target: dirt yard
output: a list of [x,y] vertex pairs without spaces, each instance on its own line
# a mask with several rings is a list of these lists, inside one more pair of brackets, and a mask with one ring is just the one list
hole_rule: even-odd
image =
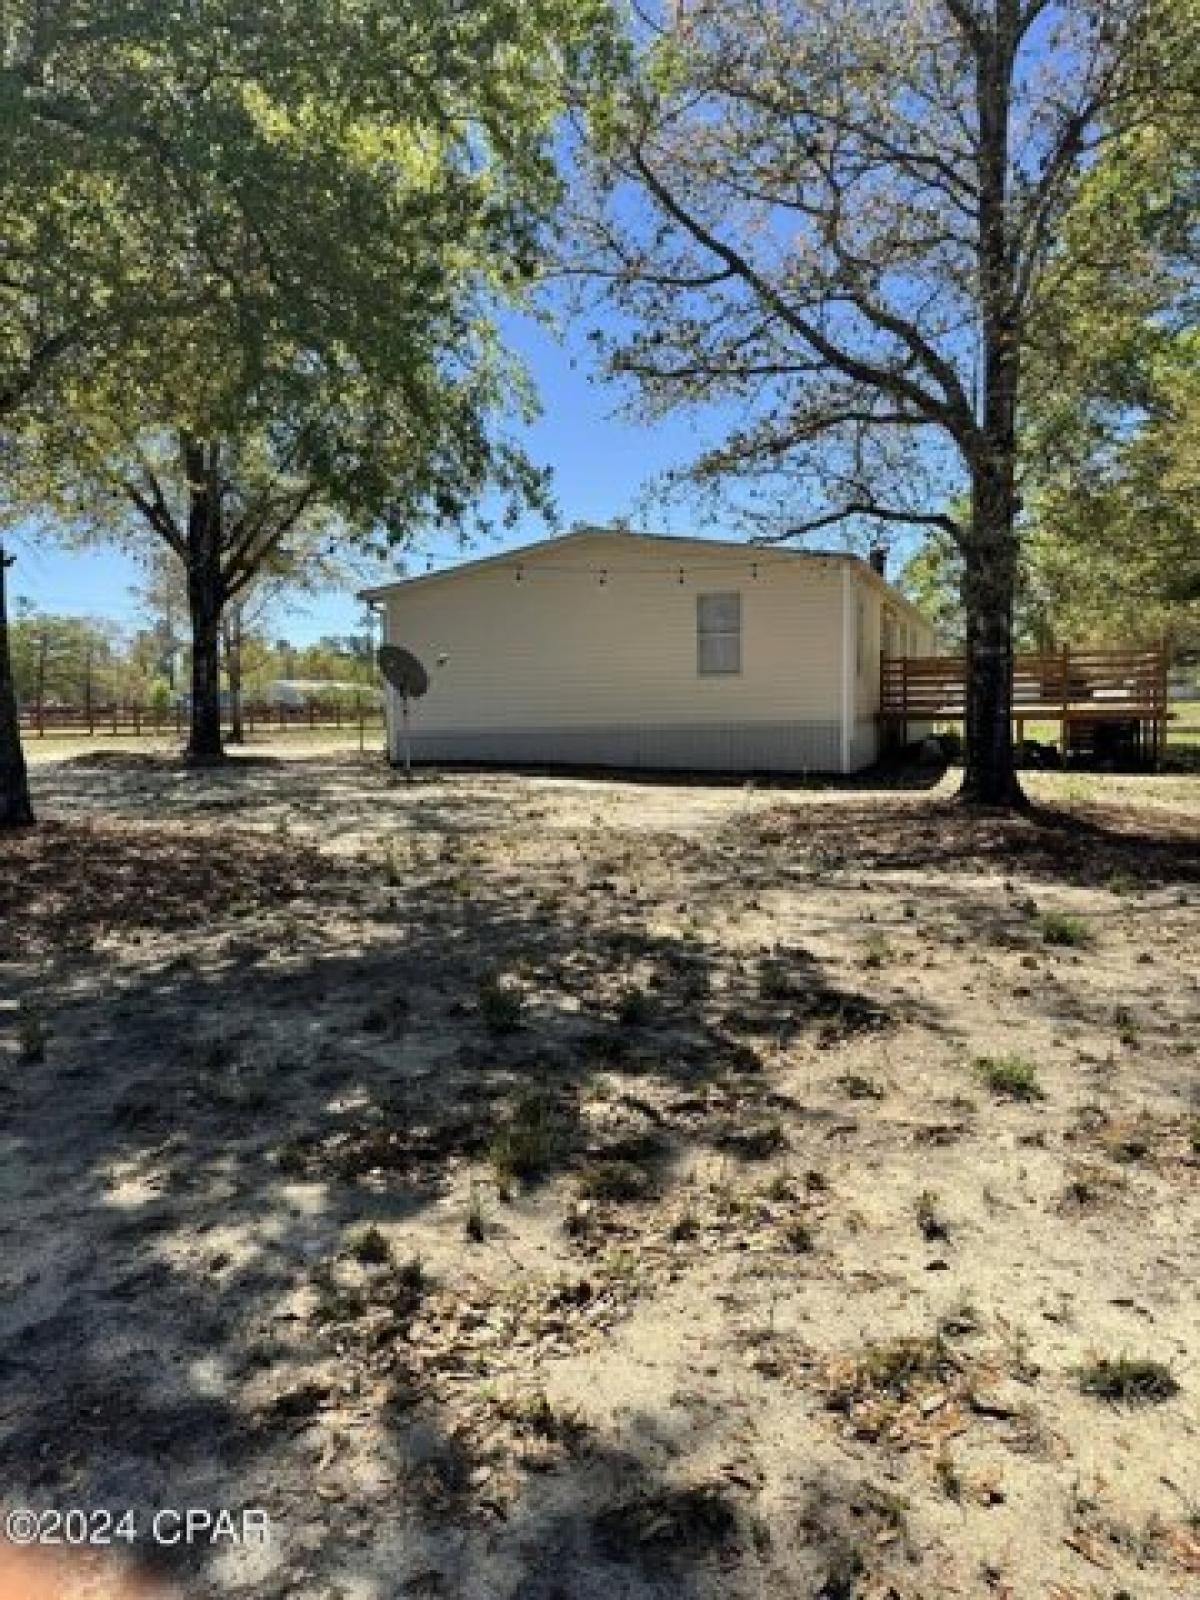
[[[39,763],[34,776],[44,827],[0,845],[0,1487],[7,1507],[131,1509],[136,1536],[110,1552],[142,1577],[188,1595],[298,1600],[738,1600],[1160,1599],[1200,1594],[1200,779],[1035,777],[1036,819],[969,826],[935,789],[705,787],[467,775],[404,782],[353,755],[241,759],[227,771],[197,775],[162,754],[113,754]],[[155,1544],[146,1532],[158,1507],[266,1511],[271,1538]]]

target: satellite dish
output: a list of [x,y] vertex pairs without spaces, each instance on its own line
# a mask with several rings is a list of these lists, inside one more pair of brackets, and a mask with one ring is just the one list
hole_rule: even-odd
[[402,730],[405,774],[408,781],[412,782],[411,745],[409,729],[409,701],[425,695],[429,687],[428,673],[417,656],[403,647],[387,644],[379,648],[377,655],[379,669],[386,682],[401,696]]
[[423,697],[428,690],[429,682],[427,671],[421,661],[411,652],[401,646],[386,644],[378,650],[378,666],[385,680],[405,699]]

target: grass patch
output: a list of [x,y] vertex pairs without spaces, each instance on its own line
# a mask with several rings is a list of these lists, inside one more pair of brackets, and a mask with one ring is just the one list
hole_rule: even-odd
[[786,1000],[792,996],[792,987],[789,970],[784,962],[777,958],[770,958],[763,961],[759,970],[758,981],[759,997],[765,1001],[774,1002]]
[[351,1234],[347,1243],[348,1254],[364,1265],[383,1265],[391,1260],[391,1247],[379,1228],[372,1224],[355,1229]]
[[565,1409],[556,1409],[543,1388],[497,1396],[493,1403],[497,1415],[512,1425],[518,1432],[549,1440],[566,1443],[575,1442],[587,1429],[576,1411]]
[[1044,944],[1061,947],[1084,947],[1094,943],[1094,934],[1090,924],[1082,917],[1069,913],[1051,910],[1040,913],[1036,919]]
[[490,1164],[503,1194],[515,1180],[530,1181],[542,1177],[562,1152],[565,1143],[563,1125],[550,1104],[542,1095],[531,1093],[519,1098],[508,1116],[495,1131],[488,1152]]
[[940,1338],[906,1337],[887,1342],[869,1345],[857,1361],[853,1375],[857,1390],[905,1394],[916,1378],[935,1377],[942,1373],[947,1363],[947,1349]]
[[486,1239],[486,1218],[484,1208],[482,1185],[474,1180],[471,1184],[465,1223],[465,1236],[471,1243],[483,1243]]
[[785,1225],[783,1232],[784,1241],[791,1250],[798,1254],[809,1254],[816,1248],[814,1232],[808,1224],[800,1220],[793,1220]]
[[632,1028],[645,1026],[654,1021],[656,1008],[653,998],[643,989],[631,985],[623,990],[617,1003],[616,1018],[621,1027]]
[[975,1067],[992,1093],[1002,1098],[1030,1102],[1045,1099],[1045,1094],[1038,1081],[1036,1068],[1022,1057],[1013,1054],[996,1057],[981,1057],[976,1060]]
[[1166,1365],[1151,1359],[1122,1356],[1115,1358],[1093,1358],[1079,1368],[1077,1374],[1081,1392],[1116,1404],[1139,1405],[1164,1402],[1178,1394],[1180,1385]]
[[724,1486],[699,1485],[659,1489],[635,1496],[594,1515],[591,1528],[598,1547],[607,1559],[623,1562],[638,1561],[656,1565],[710,1557],[738,1548],[741,1542],[736,1510]]
[[520,1026],[524,1010],[524,995],[508,980],[494,976],[485,980],[480,986],[478,998],[478,1011],[481,1020],[489,1032],[496,1034],[512,1033]]
[[930,1242],[947,1240],[949,1236],[949,1227],[941,1211],[938,1197],[933,1191],[925,1190],[918,1197],[915,1208],[917,1225],[924,1238]]
[[655,1187],[653,1176],[642,1167],[631,1161],[621,1160],[601,1160],[591,1164],[580,1174],[579,1187],[581,1196],[594,1200],[616,1202],[644,1199],[652,1193]]
[[1080,1209],[1088,1209],[1111,1200],[1127,1187],[1127,1179],[1122,1173],[1094,1164],[1079,1163],[1073,1166],[1068,1174],[1063,1196],[1064,1204]]
[[851,1072],[840,1075],[835,1081],[837,1085],[851,1100],[881,1100],[885,1093],[883,1086],[873,1077],[860,1073]]
[[777,1118],[763,1121],[753,1121],[744,1127],[732,1122],[720,1132],[715,1141],[717,1147],[748,1161],[766,1160],[788,1148],[788,1139],[782,1124]]
[[865,941],[862,963],[866,968],[879,968],[893,957],[894,952],[887,938],[882,933],[874,932]]
[[43,1018],[37,1010],[22,1002],[20,1009],[17,1030],[18,1060],[23,1064],[37,1064],[44,1061],[50,1032]]

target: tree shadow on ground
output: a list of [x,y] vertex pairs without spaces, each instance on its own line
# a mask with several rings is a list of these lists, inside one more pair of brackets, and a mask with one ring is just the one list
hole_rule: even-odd
[[[409,1353],[429,1287],[394,1266],[373,1275],[346,1248],[349,1228],[432,1215],[532,1093],[547,1110],[554,1134],[537,1148],[533,1180],[637,1158],[680,1139],[720,1139],[771,1105],[755,1041],[778,1024],[835,1030],[887,1025],[884,1007],[834,983],[809,954],[789,960],[786,989],[765,988],[760,970],[732,971],[718,951],[649,927],[643,906],[613,907],[608,896],[554,904],[513,872],[461,882],[436,864],[410,883],[388,886],[299,846],[233,831],[213,854],[177,828],[109,824],[44,830],[20,844],[25,895],[7,894],[11,949],[0,975],[14,992],[53,997],[43,1061],[27,1060],[0,1108],[6,1174],[2,1221],[8,1295],[0,1312],[0,1466],[6,1491],[37,1504],[133,1505],[266,1506],[286,1529],[278,1566],[261,1574],[201,1545],[147,1553],[199,1592],[320,1593],[364,1541],[363,1522],[402,1514],[411,1546],[429,1546],[442,1593],[483,1593],[469,1572],[498,1536],[472,1485],[477,1445],[454,1430],[454,1410]],[[610,1521],[593,1497],[606,1446],[600,1438],[582,1467],[575,1507],[515,1524],[503,1541],[508,1594],[553,1595],[558,1551],[587,1545],[598,1576],[588,1594],[728,1594],[742,1545],[718,1499],[694,1503],[642,1467],[636,1496],[669,1519],[693,1511],[698,1526],[657,1556],[620,1461],[612,1459]],[[571,1340],[595,1298],[620,1306],[621,1283],[590,1256],[588,1305],[562,1300],[562,1286],[529,1284],[538,1316],[550,1302]],[[497,1026],[482,997],[499,970],[521,991],[520,1013]],[[326,1453],[338,1425],[370,1437],[344,1477]],[[434,1491],[422,1502],[404,1454],[423,1430]],[[630,1564],[616,1553],[622,1516],[647,1548]],[[602,1077],[611,1087],[602,1119],[585,1120],[583,1102]],[[292,1537],[313,1517],[312,1484],[326,1485],[313,1543]],[[620,1009],[632,977],[649,998],[637,1017]],[[559,1466],[564,1506],[575,1466]]]
[[1081,805],[1065,808],[1035,807],[1025,814],[991,814],[968,810],[953,803],[925,803],[882,814],[877,807],[840,802],[835,806],[814,805],[780,810],[760,820],[757,834],[764,844],[787,845],[792,852],[818,865],[901,872],[1007,871],[1045,880],[1102,886],[1117,877],[1135,883],[1200,882],[1200,833],[1193,815],[1155,811],[1152,831],[1143,818],[1109,808]]
[[[163,1555],[197,1592],[327,1597],[342,1580],[375,1595],[714,1597],[769,1591],[750,1497],[730,1485],[686,1483],[640,1448],[595,1434],[526,1476],[513,1497],[491,1501],[481,1427],[463,1428],[458,1393],[476,1393],[511,1354],[511,1327],[439,1355],[419,1325],[475,1330],[491,1311],[486,1249],[506,1250],[503,1202],[493,1204],[491,1244],[463,1264],[463,1188],[522,1106],[536,1108],[531,1184],[661,1162],[675,1146],[729,1148],[730,1136],[770,1142],[777,1103],[762,1054],[787,1035],[824,1047],[892,1024],[875,975],[851,983],[795,942],[748,954],[665,926],[651,903],[618,891],[607,865],[566,892],[535,865],[429,860],[387,884],[381,871],[338,863],[297,841],[118,824],[22,837],[21,872],[37,892],[7,894],[11,946],[0,980],[50,1005],[46,1056],[6,1075],[1,1107],[5,1299],[0,1305],[0,1465],[6,1490],[33,1503],[266,1505],[281,1530],[277,1567],[232,1569],[202,1546]],[[1071,884],[1140,871],[1139,881],[1192,881],[1183,826],[1150,838],[1104,813],[999,821],[980,838],[958,811],[900,798],[788,808],[737,823],[679,851],[672,898],[734,907],[795,871],[839,890],[830,913],[857,927],[852,882],[866,875],[922,876],[965,933],[1010,928],[1014,911],[959,875],[967,869]],[[621,1313],[626,1288],[600,1248],[577,1256],[566,1283],[518,1272],[519,1315],[552,1322],[573,1349],[596,1305]],[[815,1470],[804,1496],[812,1594],[834,1593],[846,1531],[883,1514]],[[350,1228],[438,1219],[439,1260],[364,1266],[347,1244]],[[430,828],[461,831],[473,816],[504,819],[504,795],[435,797]],[[484,1000],[499,980],[520,998],[516,1010]],[[913,1016],[936,1029],[937,1009],[912,999]]]

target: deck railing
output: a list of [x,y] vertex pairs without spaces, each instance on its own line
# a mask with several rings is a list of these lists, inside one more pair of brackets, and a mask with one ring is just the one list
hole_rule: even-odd
[[[1123,720],[1152,723],[1155,744],[1161,746],[1167,713],[1167,656],[1164,648],[1072,649],[1017,655],[1014,662],[1013,717],[1019,726],[1027,720],[1059,721],[1065,738],[1071,724]],[[882,657],[880,715],[885,722],[900,724],[902,729],[918,723],[961,720],[965,713],[966,659],[959,656]]]

